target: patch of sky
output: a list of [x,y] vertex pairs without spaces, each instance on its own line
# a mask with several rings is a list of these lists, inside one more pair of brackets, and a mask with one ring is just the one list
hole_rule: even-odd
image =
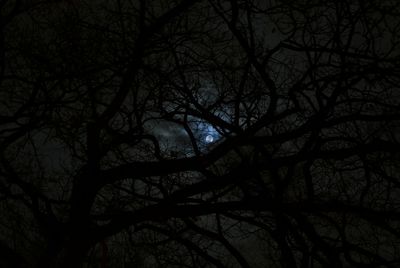
[[221,133],[213,126],[207,122],[203,120],[195,120],[191,123],[191,127],[197,139],[201,145],[213,143],[218,141],[221,137]]
[[196,93],[196,99],[201,106],[206,107],[207,107],[213,104],[218,98],[218,94],[217,90],[213,86],[209,84],[205,84],[205,85],[199,88]]

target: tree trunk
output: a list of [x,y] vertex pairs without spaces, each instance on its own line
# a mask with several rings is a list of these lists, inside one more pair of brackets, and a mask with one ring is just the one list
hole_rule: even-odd
[[39,261],[37,265],[38,268],[78,268],[82,267],[84,263],[89,250],[91,246],[90,245],[89,241],[82,236],[79,238],[76,236],[75,238],[68,241],[66,241],[64,245],[60,245],[55,248],[50,247]]

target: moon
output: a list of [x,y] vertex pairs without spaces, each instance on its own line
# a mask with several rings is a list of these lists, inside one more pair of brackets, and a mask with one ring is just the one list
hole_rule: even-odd
[[213,142],[214,140],[213,136],[211,135],[207,135],[205,139],[206,142],[209,143]]

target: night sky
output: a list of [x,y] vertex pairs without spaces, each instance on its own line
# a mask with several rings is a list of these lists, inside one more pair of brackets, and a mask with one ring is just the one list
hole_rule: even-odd
[[400,111],[400,5],[395,1],[349,1],[174,0],[28,1],[4,0],[0,8],[0,267],[102,267],[246,267],[400,267],[400,262]]

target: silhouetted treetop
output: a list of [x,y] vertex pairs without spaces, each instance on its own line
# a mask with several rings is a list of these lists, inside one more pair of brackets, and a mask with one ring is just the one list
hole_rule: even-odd
[[35,1],[5,0],[0,6],[0,267],[349,267],[395,267],[399,266],[400,132],[400,7],[396,1],[346,1],[171,0]]

